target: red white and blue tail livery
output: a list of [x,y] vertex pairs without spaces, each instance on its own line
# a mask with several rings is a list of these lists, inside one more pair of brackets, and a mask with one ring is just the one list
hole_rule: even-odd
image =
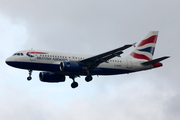
[[158,35],[158,31],[151,31],[141,42],[137,47],[131,54],[132,57],[136,59],[140,59],[149,60],[147,61],[152,60],[154,53],[155,47],[157,40]]
[[31,75],[33,70],[44,71],[39,73],[39,77],[42,82],[48,82],[52,83],[57,82],[63,82],[66,80],[66,76],[69,76],[73,81],[71,85],[72,88],[77,88],[78,84],[75,80],[76,77],[82,76],[86,76],[85,79],[88,82],[92,80],[94,75],[112,75],[130,73],[160,67],[163,65],[159,62],[170,57],[169,56],[161,57],[162,58],[153,59],[156,44],[158,35],[158,31],[150,31],[148,34],[140,43],[130,55],[124,58],[120,57],[124,50],[136,44],[131,44],[125,45],[116,49],[101,54],[95,55],[91,55],[75,54],[55,52],[38,50],[39,51],[33,50],[25,50],[17,52],[10,57],[6,59],[6,63],[11,66],[22,69],[27,69],[29,72],[28,80],[32,79]]

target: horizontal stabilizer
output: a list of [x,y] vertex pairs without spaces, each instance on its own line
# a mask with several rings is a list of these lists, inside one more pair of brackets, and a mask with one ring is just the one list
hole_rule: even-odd
[[143,65],[151,65],[157,63],[170,57],[171,56],[167,56],[163,57],[152,60],[146,62],[140,63]]

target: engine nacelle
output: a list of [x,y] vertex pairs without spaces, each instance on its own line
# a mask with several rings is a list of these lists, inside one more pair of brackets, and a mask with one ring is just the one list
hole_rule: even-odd
[[61,62],[60,65],[60,69],[61,71],[70,72],[80,72],[84,70],[84,69],[82,65],[75,62]]
[[50,83],[57,82],[64,82],[65,80],[65,75],[62,75],[51,72],[40,72],[39,75],[39,79],[43,82],[52,82]]

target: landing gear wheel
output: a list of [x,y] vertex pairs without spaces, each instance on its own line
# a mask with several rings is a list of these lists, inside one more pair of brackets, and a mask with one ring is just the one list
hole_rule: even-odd
[[32,70],[29,69],[28,72],[29,70],[29,76],[27,78],[28,82],[29,81],[33,78],[31,77],[32,73]]
[[85,76],[87,77],[85,78],[86,82],[89,82],[93,79],[91,75],[87,75],[89,76]]
[[33,77],[27,77],[27,79],[29,82],[32,78]]
[[73,82],[71,85],[72,88],[74,88],[78,87],[78,83],[77,82]]

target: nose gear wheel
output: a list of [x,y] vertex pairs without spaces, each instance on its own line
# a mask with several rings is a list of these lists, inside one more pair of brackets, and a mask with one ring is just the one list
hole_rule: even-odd
[[28,75],[27,79],[29,82],[32,78],[31,76],[32,74],[32,70],[28,70],[29,72],[29,77]]

